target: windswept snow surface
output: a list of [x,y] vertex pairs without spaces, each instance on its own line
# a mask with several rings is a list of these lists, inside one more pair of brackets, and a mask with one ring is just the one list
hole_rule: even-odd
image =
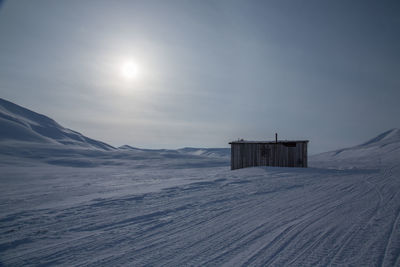
[[128,165],[87,168],[62,167],[28,161],[15,166],[9,164],[0,166],[0,263],[5,266],[38,265],[87,266],[189,266],[291,265],[296,266],[357,265],[362,266],[395,266],[400,264],[400,164],[347,169],[298,168],[252,168],[230,171],[228,166],[216,167],[185,167],[186,158],[172,159],[170,167],[166,168],[168,160],[164,159],[164,168],[157,165],[158,159],[143,159]]
[[[125,146],[117,149],[90,142],[79,134],[57,138],[46,131],[69,133],[66,129],[50,120],[16,108],[8,103],[2,107],[2,126],[9,127],[11,118],[17,118],[16,126],[22,132],[16,140],[8,131],[16,128],[0,128],[0,266],[84,266],[325,266],[329,265],[384,266],[400,266],[400,141],[399,130],[393,129],[361,145],[310,157],[310,168],[284,168],[262,167],[230,171],[227,151],[223,149],[186,148],[178,150],[148,150]],[[58,142],[70,138],[75,141],[71,143]],[[36,130],[44,125],[50,126],[45,130]]]

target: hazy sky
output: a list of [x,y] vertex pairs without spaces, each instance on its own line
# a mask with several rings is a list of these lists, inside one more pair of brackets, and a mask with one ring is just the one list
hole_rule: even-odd
[[[400,126],[400,1],[305,1],[249,1],[195,0],[177,1],[98,1],[16,0],[3,2],[0,11],[0,97],[47,115],[67,127],[115,146],[126,144],[149,148],[174,148],[188,146],[227,147],[229,141],[239,138],[251,140],[272,140],[276,131],[282,139],[310,139],[310,153],[319,152],[357,144],[386,130]],[[134,65],[132,76],[122,73],[127,64]]]

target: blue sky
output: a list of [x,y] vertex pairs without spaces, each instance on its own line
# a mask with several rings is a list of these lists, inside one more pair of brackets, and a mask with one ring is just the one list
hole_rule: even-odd
[[[311,154],[356,144],[391,128],[400,127],[400,49],[400,5],[398,1],[174,1],[4,1],[0,11],[0,97],[47,115],[67,127],[116,146],[127,144],[134,146],[152,148],[174,148],[188,146],[227,147],[229,141],[239,138],[254,140],[271,140],[277,131],[282,139],[309,139]],[[121,76],[121,68],[127,62],[133,62],[138,70],[134,78]]]

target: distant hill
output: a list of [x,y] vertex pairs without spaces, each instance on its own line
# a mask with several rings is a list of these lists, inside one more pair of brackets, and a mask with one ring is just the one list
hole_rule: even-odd
[[347,167],[369,167],[373,168],[377,166],[396,163],[400,163],[400,129],[394,128],[376,136],[368,141],[356,146],[323,153],[316,155],[310,157],[310,166],[321,167],[334,167],[338,166]]
[[195,158],[199,159],[203,158],[223,160],[229,163],[230,157],[230,148],[196,148],[188,147],[177,149],[146,149],[134,147],[128,145],[124,145],[117,148],[123,152],[127,152],[136,153],[136,155],[146,155],[154,157],[156,156],[160,157],[169,158]]
[[78,167],[93,167],[103,165],[140,164],[139,162],[149,160],[160,166],[176,166],[182,164],[178,159],[185,159],[184,167],[222,166],[229,165],[230,148],[184,148],[175,150],[171,149],[146,149],[138,148],[127,145],[116,148],[103,142],[87,137],[78,132],[65,128],[52,119],[46,116],[35,112],[0,98],[0,156],[2,157],[0,163],[5,164],[14,164],[22,162],[22,158],[51,164]]
[[15,143],[25,142],[34,143],[59,145],[105,150],[114,150],[115,148],[103,142],[89,138],[75,131],[66,128],[60,125],[52,119],[48,117],[25,108],[0,98],[0,142]]
[[228,157],[230,158],[231,149],[229,148],[199,148],[185,147],[177,150],[181,153],[184,153],[192,155],[204,156],[213,157]]

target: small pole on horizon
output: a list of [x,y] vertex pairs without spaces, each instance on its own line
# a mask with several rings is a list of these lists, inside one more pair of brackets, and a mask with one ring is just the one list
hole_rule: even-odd
[[278,140],[278,135],[279,134],[275,133],[275,141],[277,144]]

